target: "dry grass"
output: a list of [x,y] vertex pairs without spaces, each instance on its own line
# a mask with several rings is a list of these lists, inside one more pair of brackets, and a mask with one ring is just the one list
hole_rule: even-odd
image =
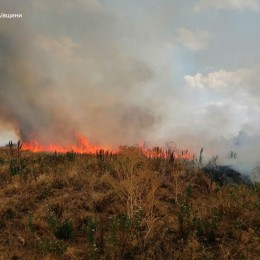
[[259,186],[249,187],[241,185],[220,186],[209,179],[199,168],[184,160],[175,160],[170,162],[161,158],[147,158],[136,147],[122,147],[118,155],[110,156],[78,155],[70,153],[64,155],[20,153],[8,153],[3,148],[0,152],[0,259],[70,259],[258,259],[260,253],[259,242]]

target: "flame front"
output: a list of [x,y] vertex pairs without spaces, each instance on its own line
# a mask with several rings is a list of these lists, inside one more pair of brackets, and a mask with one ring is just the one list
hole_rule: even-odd
[[[104,146],[96,145],[90,142],[90,140],[85,137],[81,135],[77,135],[77,144],[71,145],[65,145],[51,144],[45,145],[41,144],[37,141],[27,142],[23,143],[22,150],[26,151],[37,152],[53,152],[64,153],[72,151],[76,153],[82,154],[86,153],[90,154],[94,154],[98,151],[102,150],[107,151],[114,153],[120,152],[120,149],[112,148],[108,146]],[[175,150],[177,149],[171,150],[165,150],[159,147],[152,148],[145,148],[140,146],[139,151],[149,158],[161,158],[170,159],[171,157],[177,159],[192,160],[195,156],[187,150]]]
[[82,154],[85,153],[96,153],[96,151],[101,150],[110,151],[114,150],[110,147],[106,146],[102,146],[96,145],[91,143],[90,140],[85,137],[81,135],[77,135],[77,145],[67,145],[49,144],[45,145],[41,144],[37,141],[27,142],[23,143],[22,150],[28,150],[32,152],[52,152],[65,153],[71,151]]

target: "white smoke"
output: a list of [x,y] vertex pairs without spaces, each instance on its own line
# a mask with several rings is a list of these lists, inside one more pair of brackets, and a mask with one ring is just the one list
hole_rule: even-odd
[[[1,19],[0,28],[0,112],[1,138],[6,140],[6,130],[10,130],[10,124],[19,138],[30,141],[35,139],[43,143],[74,143],[75,133],[83,134],[95,142],[106,145],[133,144],[148,141],[153,145],[161,145],[167,141],[172,141],[180,148],[187,148],[196,153],[203,147],[209,158],[214,155],[219,155],[219,163],[237,165],[242,173],[252,172],[259,161],[260,99],[259,82],[260,71],[257,56],[259,52],[258,35],[252,25],[257,19],[252,20],[246,16],[241,28],[234,27],[234,23],[226,23],[224,18],[232,19],[232,14],[219,12],[216,16],[198,16],[194,11],[195,4],[188,1],[137,1],[59,0],[55,1],[25,0],[22,3],[14,0],[3,0],[1,4],[2,11],[8,13],[23,13],[23,19]],[[234,137],[245,140],[239,145],[234,144]],[[237,152],[237,159],[229,159],[231,151]],[[248,37],[242,37],[246,28]],[[242,137],[240,130],[244,132],[246,137]]]

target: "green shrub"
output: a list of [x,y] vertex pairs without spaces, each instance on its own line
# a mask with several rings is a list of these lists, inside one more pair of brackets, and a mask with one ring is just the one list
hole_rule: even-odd
[[54,231],[55,236],[59,239],[68,240],[74,239],[73,238],[73,228],[72,223],[67,220],[65,220],[58,224],[58,225]]
[[10,160],[9,169],[9,173],[11,176],[20,175],[22,177],[26,177],[30,171],[30,163],[28,159],[29,158],[13,158]]
[[46,218],[49,228],[50,227],[56,238],[60,239],[67,240],[73,239],[73,227],[70,221],[68,220],[61,221],[57,215],[54,211],[50,211],[50,212]]

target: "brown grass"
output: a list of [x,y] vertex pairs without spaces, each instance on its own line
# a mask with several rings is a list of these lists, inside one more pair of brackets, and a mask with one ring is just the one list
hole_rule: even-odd
[[0,152],[0,259],[196,259],[258,259],[260,253],[259,242],[259,186],[249,187],[241,185],[220,186],[209,179],[199,168],[184,160],[176,160],[169,162],[165,159],[159,158],[148,159],[136,147],[123,147],[117,155],[101,158],[94,155],[78,155],[70,153],[64,155],[34,154],[26,152],[9,154],[3,148]]

